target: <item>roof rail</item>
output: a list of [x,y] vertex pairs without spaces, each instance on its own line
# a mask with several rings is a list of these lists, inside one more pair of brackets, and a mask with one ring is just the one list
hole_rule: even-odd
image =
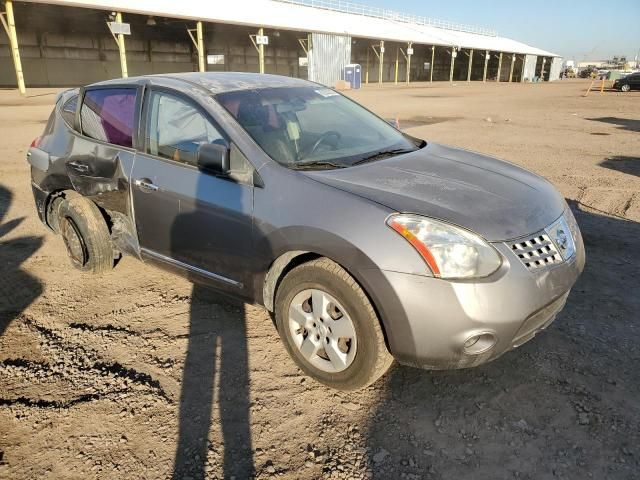
[[465,24],[458,23],[416,15],[413,15],[395,11],[342,0],[274,0],[279,2],[328,10],[345,13],[394,21],[419,25],[424,25],[444,29],[470,33],[489,36],[497,36],[498,32],[493,29]]

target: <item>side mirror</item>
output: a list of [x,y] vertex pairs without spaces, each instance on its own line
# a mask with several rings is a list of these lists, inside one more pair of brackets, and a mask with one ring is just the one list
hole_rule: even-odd
[[230,160],[229,149],[227,146],[218,144],[202,144],[198,147],[197,154],[197,166],[201,169],[209,170],[215,173],[219,173],[226,174],[230,169]]
[[385,121],[390,125],[399,130],[400,128],[399,118],[392,119],[386,118]]

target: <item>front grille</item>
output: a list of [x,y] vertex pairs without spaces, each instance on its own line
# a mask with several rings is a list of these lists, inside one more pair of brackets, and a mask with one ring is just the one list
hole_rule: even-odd
[[539,233],[531,238],[511,244],[511,248],[529,270],[533,270],[560,263],[564,260],[546,233]]

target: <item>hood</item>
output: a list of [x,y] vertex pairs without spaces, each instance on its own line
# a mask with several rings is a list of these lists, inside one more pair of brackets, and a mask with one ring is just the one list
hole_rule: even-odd
[[540,231],[559,217],[563,212],[565,205],[564,199],[551,184],[540,176],[507,162],[465,150],[430,143],[418,151],[345,169],[310,171],[303,172],[317,181],[371,200],[399,212],[419,214],[453,223],[476,232],[489,241],[501,241],[516,238]]

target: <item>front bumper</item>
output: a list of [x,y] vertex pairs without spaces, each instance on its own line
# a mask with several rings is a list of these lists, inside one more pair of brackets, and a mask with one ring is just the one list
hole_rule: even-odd
[[[470,281],[449,281],[436,278],[386,271],[377,280],[378,286],[392,289],[383,298],[381,311],[391,352],[402,363],[429,369],[450,369],[472,367],[495,359],[504,353],[523,344],[549,325],[564,306],[570,290],[584,268],[585,255],[583,242],[579,233],[575,239],[576,252],[571,258],[559,264],[533,271],[528,270],[506,244],[494,244],[504,258],[503,266],[489,278]],[[479,349],[474,353],[464,346],[466,341],[477,336],[490,340],[486,349]]]

